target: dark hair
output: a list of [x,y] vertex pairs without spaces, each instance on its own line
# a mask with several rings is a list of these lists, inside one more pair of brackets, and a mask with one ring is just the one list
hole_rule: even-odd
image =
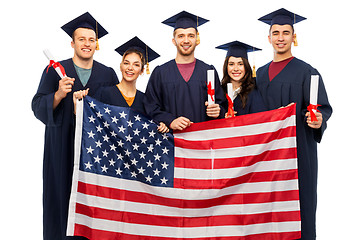
[[[239,94],[242,104],[242,108],[245,108],[249,93],[255,88],[255,80],[252,76],[252,70],[250,65],[247,59],[246,58],[242,58],[245,69],[245,73],[244,77],[240,80],[241,82],[241,90]],[[226,91],[227,93],[227,83],[231,83],[231,79],[229,75],[227,70],[230,56],[227,56],[224,62],[223,69],[223,77],[221,81],[221,85],[225,93]]]
[[126,56],[132,53],[134,53],[138,54],[141,60],[141,69],[143,70],[145,66],[146,62],[146,60],[144,54],[140,51],[134,48],[132,48],[128,49],[123,55],[123,58],[121,59],[125,59]]
[[[292,25],[290,25],[292,29],[292,34],[294,34],[295,33],[294,26]],[[271,33],[271,31],[272,25],[270,25],[269,32],[270,35]]]

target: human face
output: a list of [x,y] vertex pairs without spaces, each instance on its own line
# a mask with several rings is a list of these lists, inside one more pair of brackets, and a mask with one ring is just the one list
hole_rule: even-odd
[[95,32],[91,29],[83,28],[79,28],[74,31],[73,38],[73,42],[72,40],[71,45],[74,49],[74,56],[82,60],[87,60],[92,59],[96,48],[96,36]]
[[141,63],[141,59],[139,55],[136,53],[129,53],[123,59],[120,65],[120,69],[124,80],[129,82],[136,81],[136,80],[141,73],[142,75],[143,69]]
[[197,35],[196,30],[195,28],[186,28],[188,29],[177,28],[174,33],[173,44],[177,47],[177,51],[179,55],[186,56],[190,56],[194,54],[195,48],[197,44],[196,43],[196,39]]
[[243,61],[241,57],[235,57],[231,56],[228,61],[227,70],[229,77],[230,75],[231,81],[231,82],[235,82],[239,83],[242,80],[246,73],[245,68]]
[[270,35],[268,37],[270,43],[272,44],[275,54],[282,55],[286,55],[286,58],[289,54],[291,57],[291,45],[294,40],[294,36],[292,27],[289,25],[280,25],[276,24],[271,27],[270,31]]

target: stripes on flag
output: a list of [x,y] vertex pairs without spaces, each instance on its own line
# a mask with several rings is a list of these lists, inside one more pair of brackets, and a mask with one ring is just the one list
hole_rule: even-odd
[[[73,187],[69,209],[68,236],[84,236],[90,239],[199,239],[249,239],[300,239],[300,213],[297,171],[296,135],[295,120],[295,106],[266,112],[194,124],[185,130],[162,138],[160,133],[137,142],[136,133],[131,134],[137,126],[128,126],[126,130],[113,133],[113,137],[105,141],[104,135],[110,136],[112,131],[126,125],[126,121],[134,121],[130,116],[140,116],[129,112],[127,118],[109,127],[109,133],[104,132],[107,128],[101,123],[105,121],[105,109],[111,110],[110,119],[124,112],[123,108],[105,105],[87,96],[84,100],[84,113],[81,115],[81,105],[77,112],[77,124],[84,126],[77,128],[76,148]],[[129,144],[110,152],[112,144],[122,140],[122,131],[127,139],[133,138]],[[100,139],[103,144],[98,153],[89,154],[87,149]],[[90,138],[88,124],[100,125],[102,131]],[[128,171],[137,177],[115,175],[118,170]],[[148,136],[151,130],[139,128],[141,137]],[[121,159],[114,158],[119,154],[127,151],[133,151]],[[155,179],[168,179],[167,184],[155,184]],[[88,117],[97,115],[103,117],[100,123]],[[144,124],[149,120],[140,115],[142,121],[137,124]],[[160,149],[153,151],[150,144],[156,145]],[[132,150],[132,145],[138,145],[143,147]],[[170,153],[171,161],[164,157]],[[93,166],[86,170],[85,164]],[[95,160],[90,162],[90,157],[84,155],[89,155]],[[96,105],[95,109],[86,105]]]

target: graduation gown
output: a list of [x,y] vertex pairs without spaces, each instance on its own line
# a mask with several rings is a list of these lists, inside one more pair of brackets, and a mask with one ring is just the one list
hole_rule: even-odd
[[72,59],[68,59],[60,62],[64,68],[67,76],[75,78],[74,85],[71,92],[63,99],[55,110],[53,110],[53,101],[55,92],[58,90],[58,83],[60,78],[52,67],[48,69],[47,74],[45,69],[42,75],[38,89],[32,101],[32,109],[36,117],[46,125],[45,132],[45,141],[43,161],[43,235],[45,240],[56,240],[65,239],[68,211],[68,207],[72,180],[73,166],[75,121],[73,98],[72,100],[72,92],[89,88],[89,95],[93,96],[98,88],[104,86],[114,85],[118,83],[117,77],[113,69],[94,61],[90,78],[84,87],[76,73]]
[[[317,143],[319,143],[327,126],[327,121],[330,117],[332,113],[332,109],[329,103],[324,84],[319,72],[308,64],[294,57],[285,67],[272,81],[269,81],[269,67],[270,63],[258,69],[257,74],[257,85],[259,90],[270,110],[285,106],[292,102],[296,102],[296,118],[297,144],[300,202],[302,226],[301,227],[302,239],[315,239],[316,235],[315,221],[317,198],[317,175],[318,171],[317,148]],[[317,108],[322,113],[323,121],[320,129],[315,129],[311,128],[307,125],[305,116],[310,99],[310,83],[311,75],[319,75],[319,83],[318,102],[321,106]]]
[[237,111],[236,116],[237,116],[254,113],[266,111],[267,109],[261,96],[257,88],[254,88],[248,95],[247,101],[244,109],[242,106],[242,102],[240,97],[238,94],[236,97],[233,101],[234,105],[234,111]]
[[115,85],[116,86],[104,87],[100,89],[99,90],[95,96],[96,99],[104,103],[117,106],[124,107],[130,107],[137,112],[138,112],[145,115],[145,110],[143,102],[144,97],[144,93],[138,90],[136,91],[135,98],[133,104],[129,106],[121,93],[118,87]]
[[[206,115],[206,110],[205,101],[207,101],[207,70],[214,69],[214,67],[203,62],[203,61],[196,59],[195,68],[188,82],[184,80],[174,59],[154,69],[149,79],[145,94],[144,103],[146,113],[152,118],[158,122],[163,122],[169,127],[173,120],[181,116],[188,118],[193,122],[201,122],[213,119]],[[215,102],[219,104],[221,109],[220,117],[224,117],[227,106],[227,101],[220,85],[218,74],[215,70]]]

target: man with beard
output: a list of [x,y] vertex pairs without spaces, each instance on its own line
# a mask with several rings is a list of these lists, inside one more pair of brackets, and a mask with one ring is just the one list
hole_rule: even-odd
[[[226,102],[225,96],[221,88],[218,74],[213,66],[207,64],[200,60],[196,59],[194,55],[196,46],[199,44],[199,37],[197,27],[207,22],[207,20],[184,11],[183,11],[164,21],[163,23],[174,28],[173,37],[172,41],[177,50],[176,58],[162,65],[155,68],[149,80],[145,94],[144,104],[146,112],[155,120],[159,122],[164,122],[167,126],[173,130],[183,130],[189,126],[194,122],[200,122],[225,116]],[[211,69],[215,70],[215,104],[208,104],[207,99],[208,92],[207,87],[207,70]]]
[[73,166],[75,122],[74,111],[72,95],[74,91],[89,89],[89,95],[94,96],[96,90],[103,86],[109,86],[118,84],[118,79],[113,69],[93,60],[93,56],[97,45],[97,40],[108,33],[88,12],[63,25],[62,29],[72,38],[71,45],[74,50],[74,56],[59,63],[64,67],[67,76],[61,79],[52,67],[45,68],[37,91],[32,101],[32,109],[36,117],[46,125],[45,134],[45,141],[43,163],[43,240],[77,239],[85,239],[81,237],[65,237],[67,223],[68,207],[72,180]]

